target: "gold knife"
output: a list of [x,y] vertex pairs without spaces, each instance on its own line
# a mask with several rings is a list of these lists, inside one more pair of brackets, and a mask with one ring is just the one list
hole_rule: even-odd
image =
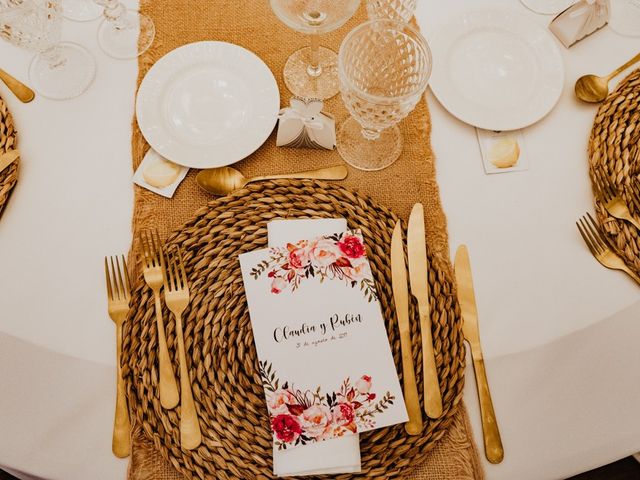
[[442,400],[437,371],[432,336],[432,328],[431,323],[427,257],[424,218],[424,210],[422,204],[418,203],[413,207],[410,217],[407,236],[409,269],[411,292],[418,302],[422,340],[425,412],[431,418],[439,418],[442,414]]
[[477,310],[468,251],[466,245],[461,245],[458,249],[455,256],[455,271],[458,293],[458,299],[461,307],[463,323],[463,333],[471,349],[480,405],[486,458],[492,463],[496,464],[501,462],[504,457],[504,452],[490,393],[484,363],[480,340]]
[[20,155],[18,150],[11,150],[3,154],[0,154],[0,173],[6,168],[12,164],[15,160],[19,158]]
[[393,294],[400,336],[403,374],[403,384],[404,398],[408,414],[409,420],[405,425],[406,432],[411,435],[421,434],[423,425],[414,367],[409,319],[409,303],[406,266],[403,246],[401,222],[398,220],[393,233],[391,247],[391,265]]

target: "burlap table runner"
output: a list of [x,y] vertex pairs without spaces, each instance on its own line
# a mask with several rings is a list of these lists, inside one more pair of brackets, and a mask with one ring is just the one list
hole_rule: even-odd
[[[220,40],[240,45],[254,52],[268,64],[279,83],[283,106],[288,105],[290,95],[283,82],[282,71],[288,54],[306,45],[306,38],[282,25],[271,11],[267,0],[211,0],[207,2],[184,0],[159,1],[143,0],[140,9],[155,20],[157,36],[153,47],[140,57],[138,84],[152,65],[163,55],[181,45],[201,40]],[[405,140],[403,155],[393,166],[380,172],[362,172],[352,169],[344,183],[346,187],[370,196],[406,220],[414,203],[420,200],[426,207],[428,244],[434,254],[449,265],[445,215],[441,207],[435,176],[434,158],[430,144],[430,119],[426,102],[420,102],[415,111],[401,125]],[[465,408],[461,405],[446,436],[435,446],[427,459],[416,459],[416,470],[408,479],[482,479],[483,475]],[[136,186],[133,225],[134,239],[142,228],[156,227],[163,238],[192,217],[195,211],[212,198],[199,190],[195,182],[195,171],[191,171],[172,199],[166,199]],[[246,175],[290,172],[343,163],[337,152],[275,148],[275,134],[255,153],[235,166]],[[182,478],[154,448],[153,444],[138,427],[134,426],[129,476],[130,480],[155,479],[178,479]],[[364,5],[344,27],[333,33],[322,37],[322,44],[337,50],[341,40],[348,31],[366,18]],[[134,120],[132,141],[133,153],[133,169],[137,168],[148,148]],[[325,109],[335,116],[338,125],[348,115],[338,96],[326,102]],[[138,246],[134,240],[133,253],[137,252]]]

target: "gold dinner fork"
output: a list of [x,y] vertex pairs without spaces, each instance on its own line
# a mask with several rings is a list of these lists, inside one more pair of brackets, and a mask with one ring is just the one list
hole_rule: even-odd
[[623,271],[635,280],[640,285],[640,278],[634,272],[629,269],[621,257],[612,251],[606,242],[603,235],[592,216],[587,212],[576,224],[580,233],[592,254],[602,265],[610,269],[619,270]]
[[112,450],[115,456],[122,458],[127,457],[130,453],[130,422],[121,367],[122,333],[122,326],[129,310],[130,292],[130,285],[127,266],[124,256],[119,259],[113,256],[109,258],[105,257],[104,262],[108,300],[108,312],[110,317],[116,325],[116,342],[117,346],[116,354],[117,390],[115,415],[112,442]]
[[162,311],[160,292],[164,282],[164,258],[158,232],[155,230],[142,232],[140,237],[143,251],[144,268],[143,273],[147,285],[152,289],[155,300],[155,307],[158,336],[159,358],[159,371],[160,377],[159,381],[160,399],[161,405],[168,410],[176,407],[179,402],[179,396],[176,382],[167,346]]
[[182,321],[182,314],[188,305],[189,301],[189,288],[181,252],[178,248],[177,254],[173,252],[166,252],[164,279],[164,290],[165,302],[168,308],[175,316],[180,368],[181,409],[180,416],[180,443],[183,448],[191,450],[199,446],[202,440],[201,432],[192,392],[186,358]]
[[614,217],[628,222],[632,224],[637,228],[640,229],[640,222],[634,219],[624,201],[617,193],[611,184],[600,171],[596,171],[595,176],[595,182],[596,188],[602,200],[607,211]]

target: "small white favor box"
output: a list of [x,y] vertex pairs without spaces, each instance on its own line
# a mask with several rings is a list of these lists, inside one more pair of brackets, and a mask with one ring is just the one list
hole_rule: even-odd
[[323,102],[319,100],[304,100],[292,97],[290,107],[280,109],[276,145],[283,147],[324,149],[333,150],[336,144],[335,121],[331,115],[322,112]]

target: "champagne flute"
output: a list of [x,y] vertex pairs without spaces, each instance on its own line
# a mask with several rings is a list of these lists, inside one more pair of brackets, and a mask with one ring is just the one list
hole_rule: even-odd
[[104,7],[104,19],[98,28],[98,41],[101,48],[107,55],[117,59],[134,59],[149,49],[155,38],[155,26],[151,18],[136,11],[127,9],[120,0],[93,0],[99,5]]
[[278,18],[289,27],[310,36],[310,45],[295,52],[288,58],[284,68],[284,78],[287,88],[296,96],[307,99],[312,98],[323,100],[330,98],[337,94],[339,90],[339,83],[337,71],[337,54],[328,48],[320,46],[319,35],[333,31],[345,24],[353,16],[361,0],[270,0],[272,9]]

